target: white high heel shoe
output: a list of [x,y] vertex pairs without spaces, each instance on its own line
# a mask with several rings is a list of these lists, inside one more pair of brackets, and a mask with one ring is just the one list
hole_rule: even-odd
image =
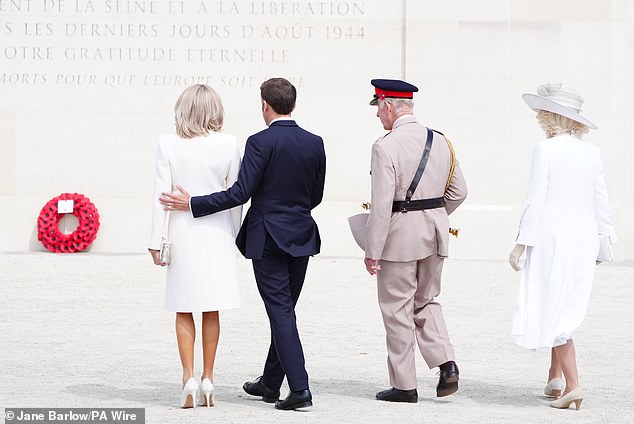
[[181,401],[181,408],[196,408],[196,397],[199,387],[196,379],[192,377],[188,380],[183,389]]
[[544,395],[551,398],[559,398],[564,389],[564,381],[559,378],[552,378],[547,384],[544,389]]
[[554,401],[550,402],[550,406],[556,408],[561,409],[565,409],[569,407],[573,403],[575,403],[576,410],[579,410],[581,403],[583,399],[583,393],[581,387],[577,387],[565,395]]
[[213,383],[208,378],[204,378],[201,382],[198,393],[198,406],[205,406],[209,407],[214,405],[212,400],[211,395],[214,389]]

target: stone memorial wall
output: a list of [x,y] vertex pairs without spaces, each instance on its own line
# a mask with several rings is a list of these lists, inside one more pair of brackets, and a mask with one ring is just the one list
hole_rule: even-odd
[[[160,133],[173,132],[173,104],[182,90],[193,83],[208,83],[220,93],[226,109],[225,131],[236,134],[242,142],[265,126],[260,115],[259,86],[267,77],[282,76],[292,81],[299,91],[295,117],[304,128],[324,136],[328,161],[325,201],[315,212],[324,240],[324,255],[361,255],[347,231],[345,217],[361,211],[359,204],[369,200],[370,144],[384,133],[373,108],[367,105],[372,94],[371,77],[406,78],[420,87],[416,111],[423,122],[452,134],[472,195],[452,221],[463,229],[464,239],[452,239],[452,254],[462,258],[502,258],[513,241],[515,224],[525,188],[531,142],[540,136],[532,117],[518,101],[520,92],[529,91],[546,78],[570,78],[587,97],[591,113],[607,102],[616,112],[608,117],[598,114],[599,125],[616,141],[603,151],[615,177],[609,181],[619,224],[632,209],[630,184],[632,174],[619,161],[632,153],[622,142],[632,131],[632,121],[620,109],[626,98],[598,91],[595,82],[602,74],[592,61],[578,73],[565,61],[578,55],[567,54],[557,59],[557,51],[567,49],[576,35],[589,40],[598,58],[610,71],[608,90],[613,94],[632,65],[632,6],[623,0],[594,5],[586,1],[569,17],[563,5],[547,18],[515,0],[488,0],[476,6],[467,0],[435,2],[365,0],[313,1],[135,0],[0,0],[0,206],[3,218],[0,227],[3,251],[42,250],[35,233],[36,218],[45,201],[64,192],[80,192],[91,198],[101,212],[102,224],[93,252],[144,252],[148,236],[156,143]],[[535,51],[545,51],[552,65],[514,68]],[[620,254],[634,260],[632,230],[625,229]],[[484,228],[495,221],[500,231],[492,240]],[[495,151],[501,160],[481,165]],[[622,92],[632,93],[632,82],[625,82]],[[487,137],[481,134],[494,128],[500,130]],[[540,0],[536,8],[550,7]]]

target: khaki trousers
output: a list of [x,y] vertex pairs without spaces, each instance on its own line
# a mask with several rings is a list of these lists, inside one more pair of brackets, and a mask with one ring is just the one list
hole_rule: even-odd
[[435,254],[431,256],[417,261],[403,262],[380,261],[381,268],[377,277],[378,299],[386,332],[386,342],[388,354],[388,367],[391,386],[401,390],[410,390],[417,387],[416,377],[414,343],[415,339],[423,358],[430,369],[455,359],[454,349],[449,340],[448,332],[440,304],[432,300],[440,294],[443,258]]

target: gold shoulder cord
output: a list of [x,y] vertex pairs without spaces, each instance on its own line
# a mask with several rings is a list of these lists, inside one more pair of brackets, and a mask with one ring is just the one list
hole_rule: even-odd
[[[452,181],[454,173],[456,161],[455,155],[455,151],[452,144],[447,136],[443,135],[447,143],[448,147],[450,151],[451,160],[449,173],[447,181],[445,187],[445,193],[450,186]],[[453,228],[449,227],[449,233],[453,235],[454,237],[458,237],[459,232],[459,228]]]
[[443,135],[447,143],[448,147],[450,151],[451,159],[450,168],[448,178],[445,187],[445,191],[448,191],[447,190],[451,184],[453,178],[455,167],[456,162],[455,151],[451,142],[447,136]]

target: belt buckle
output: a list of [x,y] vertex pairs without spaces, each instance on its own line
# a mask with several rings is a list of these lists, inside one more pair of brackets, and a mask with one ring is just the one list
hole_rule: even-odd
[[406,201],[402,204],[400,212],[403,213],[407,213],[408,211],[406,207],[409,205],[409,201]]

